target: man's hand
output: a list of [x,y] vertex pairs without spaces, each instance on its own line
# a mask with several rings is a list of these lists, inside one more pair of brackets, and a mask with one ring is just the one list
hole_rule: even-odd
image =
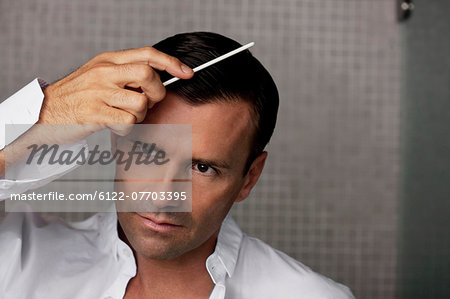
[[[133,124],[140,122],[144,119],[148,109],[165,97],[166,90],[154,69],[163,70],[179,78],[188,79],[193,76],[193,71],[177,59],[150,47],[99,54],[76,71],[64,78],[47,87],[44,91],[45,96],[37,124],[58,125],[56,126],[34,126],[0,152],[0,178],[5,172],[5,168],[15,163],[29,153],[28,146],[32,144],[70,144],[82,139],[95,132],[109,127],[115,134],[126,135],[131,129]],[[5,160],[5,149],[8,150],[8,164]]]
[[81,139],[96,131],[109,127],[117,134],[124,135],[128,133],[134,123],[140,122],[144,119],[148,109],[165,97],[166,90],[154,69],[163,70],[177,77],[188,79],[193,76],[193,71],[177,59],[150,47],[113,52],[108,52],[100,54],[71,74],[47,87],[44,92],[45,96],[38,124],[87,124],[85,132],[76,132],[75,137]]

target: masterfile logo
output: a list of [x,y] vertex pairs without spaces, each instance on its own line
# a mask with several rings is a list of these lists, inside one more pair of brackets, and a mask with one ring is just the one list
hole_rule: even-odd
[[[25,201],[33,206],[33,211],[54,212],[97,212],[108,211],[110,202],[115,202],[118,211],[171,212],[191,212],[192,174],[192,134],[190,125],[150,124],[137,124],[125,135],[118,135],[108,129],[95,132],[85,138],[77,140],[65,138],[67,130],[74,132],[86,130],[82,125],[36,125],[4,149],[7,167],[5,179],[12,181],[33,181],[31,189],[24,193],[11,194],[10,200],[6,202],[6,210],[11,211],[14,202]],[[14,136],[16,130],[21,130],[20,126],[15,125],[6,127],[6,135]]]

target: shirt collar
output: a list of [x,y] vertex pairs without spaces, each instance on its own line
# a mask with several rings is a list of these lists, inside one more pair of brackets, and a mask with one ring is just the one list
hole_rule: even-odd
[[218,254],[217,255],[230,278],[233,274],[237,261],[242,238],[243,234],[239,227],[229,213],[224,220],[222,224],[220,229],[216,246],[214,254]]

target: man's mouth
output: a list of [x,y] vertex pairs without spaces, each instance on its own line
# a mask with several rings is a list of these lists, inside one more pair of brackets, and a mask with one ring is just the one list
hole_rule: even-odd
[[139,218],[145,226],[149,229],[159,232],[168,232],[182,228],[184,226],[176,224],[172,221],[164,219],[158,219],[157,217],[136,213]]

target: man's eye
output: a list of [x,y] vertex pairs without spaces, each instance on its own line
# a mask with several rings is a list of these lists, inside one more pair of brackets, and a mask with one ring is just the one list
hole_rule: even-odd
[[207,164],[203,163],[196,163],[192,165],[194,170],[204,174],[214,174],[215,172],[215,171],[212,167]]

